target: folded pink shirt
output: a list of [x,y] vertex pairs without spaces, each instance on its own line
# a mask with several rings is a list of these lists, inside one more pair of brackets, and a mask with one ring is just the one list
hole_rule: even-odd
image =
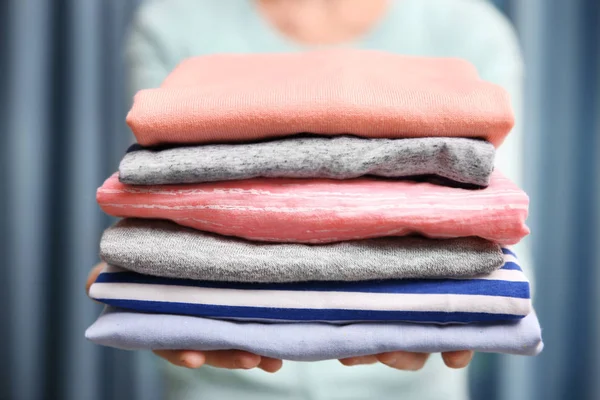
[[141,146],[148,146],[169,143],[198,143],[247,141],[292,135],[301,132],[329,135],[350,134],[366,137],[389,138],[439,136],[479,137],[499,146],[515,123],[508,93],[499,86],[480,79],[474,66],[465,60],[445,58],[424,58],[398,55],[379,51],[336,49],[301,53],[267,54],[223,54],[195,57],[182,62],[166,79],[160,88],[143,90],[136,94],[133,106],[126,119]]
[[477,191],[440,186],[428,183],[362,178],[341,181],[321,179],[256,179],[186,185],[133,186],[120,183],[117,174],[112,175],[97,191],[97,200],[103,210],[112,216],[167,219],[196,229],[258,241],[321,243],[389,236],[400,236],[416,233],[435,238],[478,236],[505,245],[517,244],[529,231],[525,223],[528,211],[528,196],[507,178],[495,170],[487,188]]

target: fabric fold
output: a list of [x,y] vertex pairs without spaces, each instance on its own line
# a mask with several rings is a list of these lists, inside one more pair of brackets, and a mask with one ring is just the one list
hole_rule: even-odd
[[104,232],[100,244],[100,256],[107,263],[142,274],[174,278],[219,281],[250,282],[352,281],[383,279],[461,277],[490,273],[502,266],[504,259],[499,245],[483,239],[474,237],[439,240],[414,236],[381,238],[316,245],[293,243],[264,243],[213,234],[181,226],[169,221],[137,219],[122,219]]
[[524,192],[496,170],[492,174],[489,187],[476,191],[446,187],[422,182],[361,178],[346,180],[304,179],[262,179],[183,185],[132,186],[119,182],[118,173],[112,176],[97,190],[97,200],[103,211],[112,216],[126,217],[166,219],[200,230],[266,242],[327,243],[387,236],[404,236],[415,233],[434,238],[446,238],[476,236],[505,245],[514,245],[530,232],[525,223],[528,211],[528,197]]
[[127,116],[127,122],[141,145],[148,146],[169,143],[194,143],[237,142],[287,136],[302,132],[326,135],[352,134],[357,136],[379,138],[422,137],[434,136],[483,138],[498,148],[515,123],[508,93],[499,86],[481,79],[473,65],[462,59],[403,56],[374,50],[336,49],[298,53],[260,54],[221,54],[196,57],[185,60],[167,77],[160,88],[141,90],[135,96],[133,105]]
[[401,321],[438,324],[488,322],[520,319],[530,313],[531,305],[529,284],[513,254],[506,254],[505,263],[498,271],[476,277],[449,279],[404,279],[345,282],[253,283],[204,281],[155,277],[136,273],[112,266],[107,266],[90,288],[90,297],[105,304],[135,311],[232,319],[284,322],[297,322],[316,321],[334,323],[343,323],[359,321]]
[[495,148],[489,143],[481,140],[458,138],[370,139],[348,136],[330,137],[295,137],[272,141],[244,144],[232,144],[208,145],[160,149],[144,148],[138,145],[131,146],[119,165],[119,180],[125,184],[144,185],[198,183],[258,178],[312,178],[349,179],[369,175],[393,178],[430,177],[447,180],[450,185],[470,187],[486,187],[494,164]]
[[86,338],[97,344],[129,350],[147,350],[184,349],[204,351],[238,349],[264,356],[295,361],[318,361],[384,353],[394,351],[404,351],[434,353],[448,351],[467,350],[536,356],[543,348],[540,325],[534,312],[519,321],[500,324],[434,325],[407,323],[356,323],[344,325],[335,325],[318,323],[286,324],[275,324],[248,322],[239,322],[187,316],[138,313],[109,308],[86,330]]

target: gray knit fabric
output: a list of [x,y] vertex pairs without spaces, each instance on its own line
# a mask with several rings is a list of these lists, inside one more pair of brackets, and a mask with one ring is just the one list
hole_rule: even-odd
[[335,137],[295,137],[274,141],[249,144],[227,144],[181,147],[155,151],[144,149],[128,152],[120,163],[119,176],[122,183],[140,185],[194,183],[255,178],[253,177],[316,178],[347,179],[367,175],[394,177],[430,176],[439,177],[461,184],[487,186],[494,162],[495,149],[490,143],[477,139],[436,137],[399,139],[368,139],[349,136]]
[[256,243],[237,238],[221,236],[187,228],[168,221],[133,219],[124,219],[104,232],[100,246],[102,259],[110,264],[143,274],[166,277],[202,280],[250,282],[286,282],[320,280],[354,281],[361,280],[404,278],[437,278],[470,276],[491,272],[503,265],[503,255],[498,245],[480,238],[432,239],[417,237],[404,237],[382,238],[320,245],[298,244]]

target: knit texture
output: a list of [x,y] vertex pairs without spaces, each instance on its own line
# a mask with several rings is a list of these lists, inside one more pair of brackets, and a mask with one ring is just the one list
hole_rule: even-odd
[[253,242],[237,238],[217,235],[184,227],[168,221],[135,219],[123,219],[103,233],[100,245],[100,256],[107,263],[143,274],[165,277],[202,280],[245,282],[291,282],[325,280],[353,281],[377,279],[458,277],[490,273],[503,265],[503,256],[497,244],[475,237],[440,240],[412,236],[406,237],[381,238],[316,245],[293,243],[282,244]]
[[112,266],[107,266],[90,288],[90,297],[111,306],[144,312],[198,316],[228,319],[254,320],[275,322],[298,321],[319,321],[333,323],[347,323],[353,321],[401,321],[438,324],[457,323],[492,322],[519,319],[530,313],[531,307],[529,283],[521,270],[515,257],[507,253],[505,265],[492,273],[469,278],[445,279],[405,279],[346,282],[255,283],[217,282],[155,277],[136,273]]
[[493,169],[495,150],[491,144],[480,140],[457,138],[373,139],[367,139],[350,136],[330,137],[298,137],[260,143],[229,145],[210,145],[172,148],[161,150],[145,149],[135,144],[121,161],[119,168],[119,180],[125,184],[143,185],[196,183],[265,177],[270,178],[315,178],[348,179],[368,175],[391,177],[435,176],[449,180],[459,185],[487,186]]
[[261,179],[185,185],[133,186],[120,183],[117,174],[112,175],[97,192],[97,200],[103,210],[111,216],[168,219],[196,229],[259,241],[321,243],[389,236],[404,236],[411,233],[420,233],[428,237],[442,238],[478,236],[503,245],[515,244],[530,231],[525,224],[528,208],[528,196],[498,171],[493,171],[488,188],[476,191],[447,187],[421,182],[359,178],[350,180],[298,179]]
[[129,350],[187,349],[192,350],[224,350],[235,349],[248,351],[263,356],[296,361],[317,361],[383,353],[394,351],[404,351],[434,353],[438,352],[462,350],[528,355],[537,355],[543,348],[539,323],[534,312],[519,321],[498,324],[438,325],[394,322],[382,323],[357,323],[342,325],[315,323],[304,323],[272,324],[232,321],[186,316],[139,313],[108,308],[86,332],[86,338],[98,344]]
[[292,135],[301,132],[329,135],[350,134],[366,137],[390,138],[439,136],[474,137],[485,139],[498,147],[515,123],[508,93],[501,87],[480,79],[475,67],[466,60],[446,58],[420,58],[370,50],[335,49],[299,53],[255,54],[220,54],[195,57],[182,62],[165,80],[160,88],[140,90],[135,96],[133,105],[127,117],[127,122],[141,145],[148,146],[164,143],[199,143],[244,141]]

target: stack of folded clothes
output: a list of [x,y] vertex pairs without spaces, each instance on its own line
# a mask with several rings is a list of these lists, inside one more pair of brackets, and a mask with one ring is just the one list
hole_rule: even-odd
[[294,54],[216,55],[188,59],[173,71],[160,88],[139,91],[127,119],[137,139],[115,173],[98,189],[97,200],[107,214],[124,218],[103,233],[100,256],[109,264],[89,290],[92,297],[109,306],[85,334],[96,343],[126,349],[244,350],[269,357],[306,361],[342,358],[401,350],[423,352],[466,350],[534,355],[543,349],[539,324],[531,305],[530,286],[509,246],[518,243],[528,232],[525,222],[529,206],[526,194],[494,168],[494,154],[514,123],[508,94],[501,88],[480,79],[474,67],[463,60],[407,57],[374,51],[327,50]]

